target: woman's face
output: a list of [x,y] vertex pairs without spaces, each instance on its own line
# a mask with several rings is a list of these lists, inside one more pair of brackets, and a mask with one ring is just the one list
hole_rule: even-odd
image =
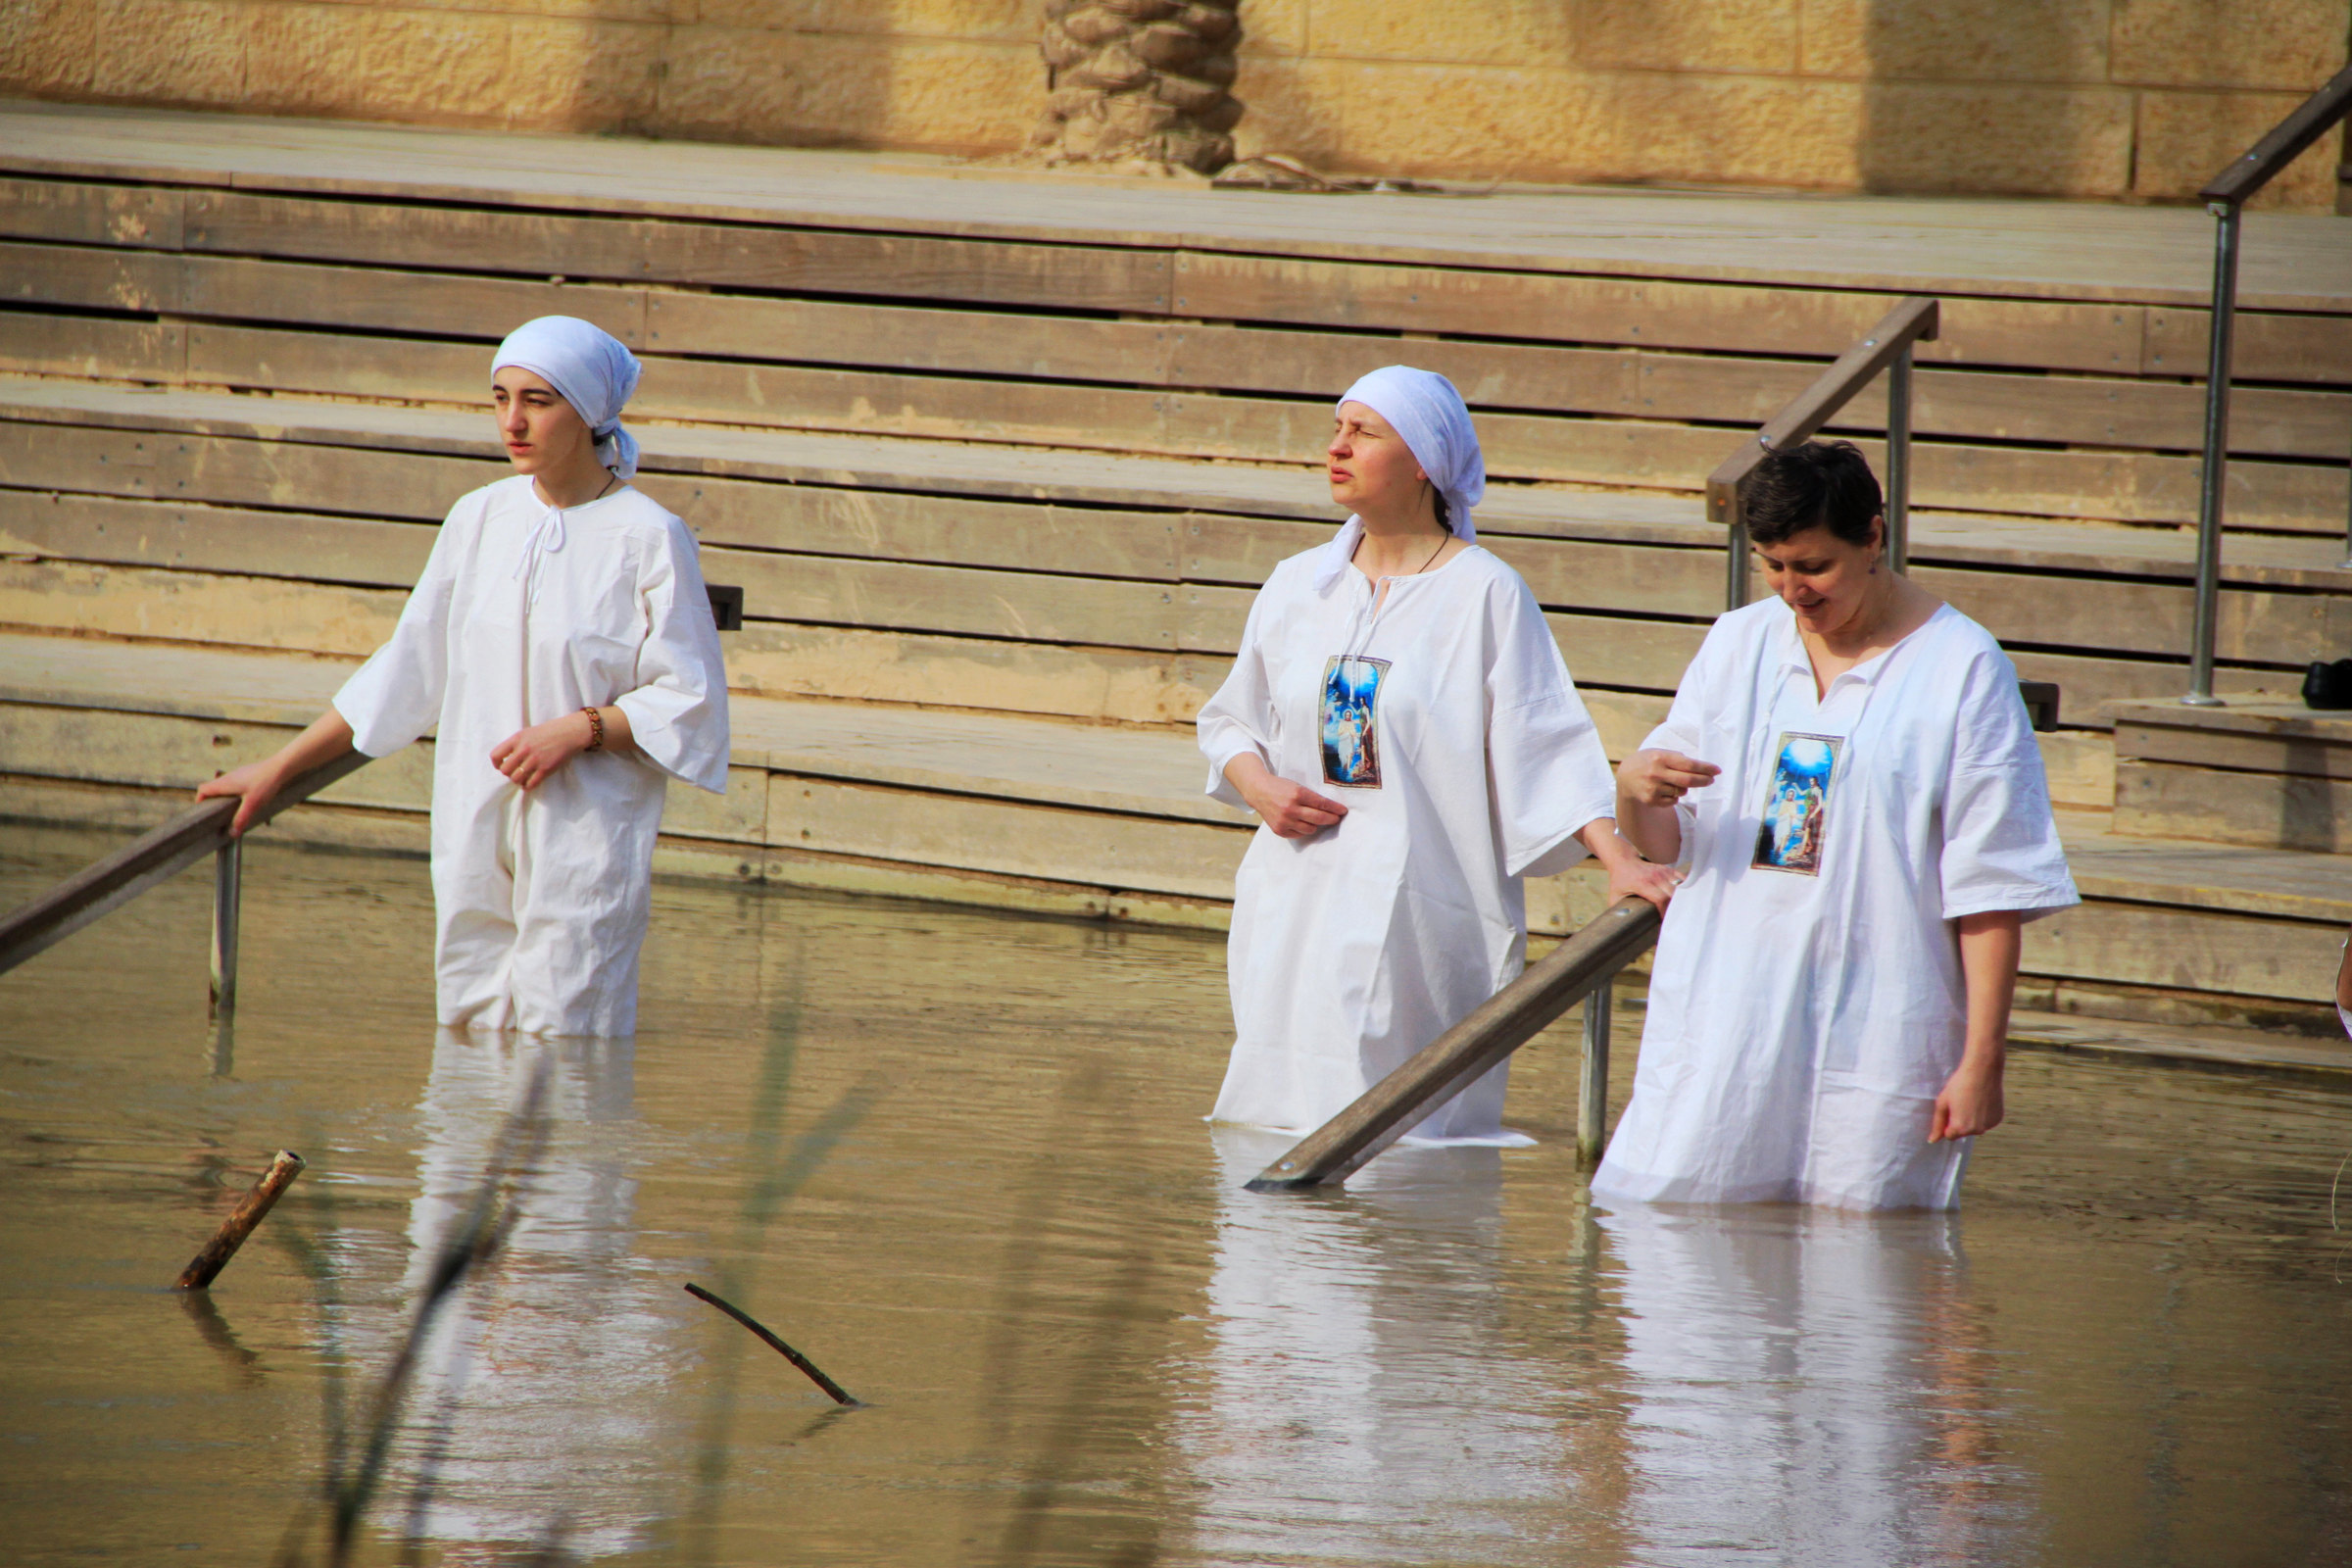
[[502,367],[493,377],[493,403],[500,432],[514,467],[528,475],[564,471],[594,452],[593,434],[571,406],[543,378],[516,366]]
[[1331,442],[1327,450],[1327,476],[1334,503],[1360,514],[1389,516],[1409,513],[1418,502],[1426,477],[1406,443],[1381,416],[1364,404],[1348,400],[1340,406]]
[[1778,543],[1755,547],[1770,588],[1792,608],[1801,629],[1814,634],[1832,634],[1856,620],[1875,577],[1872,568],[1879,556],[1885,528],[1882,518],[1873,518],[1870,542],[1855,545],[1838,537],[1825,525],[1815,525]]

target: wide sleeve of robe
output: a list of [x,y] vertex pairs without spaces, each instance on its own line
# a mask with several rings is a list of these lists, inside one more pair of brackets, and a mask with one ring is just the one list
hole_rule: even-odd
[[412,744],[439,721],[447,686],[451,614],[459,564],[466,556],[471,531],[477,529],[490,502],[486,489],[460,498],[439,528],[426,565],[403,609],[391,638],[347,680],[332,700],[332,707],[353,728],[355,749],[369,758],[381,758]]
[[2080,903],[2055,824],[2042,759],[2018,688],[2015,666],[1997,647],[1987,646],[1975,655],[1962,686],[1943,817],[1944,829],[1940,865],[1943,918],[1998,910],[2020,910],[2028,921]]
[[1209,763],[1205,794],[1227,805],[1248,810],[1248,804],[1225,776],[1225,767],[1242,754],[1254,753],[1271,768],[1273,764],[1276,715],[1272,688],[1260,639],[1264,607],[1282,579],[1278,573],[1252,601],[1232,670],[1197,717],[1197,743]]
[[614,700],[628,717],[635,746],[647,760],[681,781],[723,795],[731,746],[724,662],[693,538],[677,518],[664,517],[664,527],[640,554],[636,588],[644,607],[647,630],[635,668],[640,684]]
[[[1716,620],[1681,679],[1665,719],[1644,738],[1640,749],[1669,751],[1731,770],[1738,758],[1709,754],[1721,750],[1711,739],[1721,731],[1720,709],[1727,694],[1727,682],[1737,671],[1735,613]],[[1699,803],[1693,798],[1704,791],[1691,791],[1675,803],[1681,843],[1677,864],[1688,869],[1694,863]]]
[[1487,679],[1489,774],[1495,829],[1505,876],[1549,876],[1574,864],[1588,852],[1575,834],[1597,818],[1615,818],[1615,779],[1596,730],[1529,587],[1513,573],[1499,578],[1490,596],[1492,642]]

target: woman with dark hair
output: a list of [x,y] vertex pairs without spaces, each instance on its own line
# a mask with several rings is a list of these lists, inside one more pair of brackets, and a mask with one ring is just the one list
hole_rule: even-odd
[[1857,1208],[1952,1208],[1973,1138],[2002,1121],[2003,1054],[2024,921],[2077,903],[2013,664],[1987,631],[1887,566],[1880,486],[1852,444],[1813,442],[1763,460],[1745,495],[1749,533],[1775,597],[1721,616],[1684,677],[1667,719],[1618,770],[1618,823],[1648,858],[1689,868],[1660,934],[1635,1091],[1592,1190],[1602,1199],[1682,1201],[1802,1201]]

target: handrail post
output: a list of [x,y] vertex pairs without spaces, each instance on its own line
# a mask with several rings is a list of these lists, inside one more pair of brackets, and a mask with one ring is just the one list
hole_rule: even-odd
[[1908,498],[1911,470],[1912,395],[1913,346],[1907,341],[1886,368],[1887,427],[1886,453],[1886,479],[1885,516],[1886,532],[1886,547],[1889,569],[1897,574],[1907,569],[1908,540]]
[[2207,204],[2217,222],[2209,341],[2209,367],[2201,483],[2190,692],[2181,700],[2187,706],[2224,706],[2212,693],[2217,623],[2220,557],[2225,502],[2230,391],[2241,208],[2237,201],[2217,200]]
[[1725,608],[1727,612],[1740,609],[1747,603],[1751,572],[1750,546],[1745,519],[1743,486],[1735,484],[1711,498],[1727,532],[1727,554]]
[[210,1018],[224,1023],[232,1017],[235,1008],[241,895],[241,838],[231,838],[216,852],[211,956],[211,988]]
[[1611,1016],[1611,999],[1614,975],[1601,980],[1584,1002],[1584,1053],[1580,1078],[1577,1141],[1578,1162],[1583,1169],[1596,1168],[1606,1148]]

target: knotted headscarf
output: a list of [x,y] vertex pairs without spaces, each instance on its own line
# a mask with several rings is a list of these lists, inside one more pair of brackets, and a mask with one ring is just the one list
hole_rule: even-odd
[[618,418],[639,381],[642,369],[635,356],[614,337],[582,318],[551,315],[528,321],[508,336],[497,351],[492,373],[511,365],[530,371],[548,382],[591,427],[600,463],[625,482],[637,472],[638,444]]
[[[1473,509],[1483,500],[1485,485],[1483,455],[1466,405],[1452,383],[1442,374],[1402,366],[1389,366],[1363,375],[1338,401],[1355,401],[1372,409],[1395,428],[1446,505],[1446,521],[1452,533],[1466,544],[1476,542]],[[1351,516],[1334,541],[1316,581],[1326,586],[1350,560],[1363,532],[1360,519]]]
[[1353,384],[1339,401],[1362,403],[1383,416],[1400,435],[1437,491],[1446,499],[1450,530],[1466,544],[1476,541],[1472,511],[1484,499],[1485,475],[1482,451],[1468,411],[1455,386],[1444,375],[1403,366],[1391,366],[1372,371]]

